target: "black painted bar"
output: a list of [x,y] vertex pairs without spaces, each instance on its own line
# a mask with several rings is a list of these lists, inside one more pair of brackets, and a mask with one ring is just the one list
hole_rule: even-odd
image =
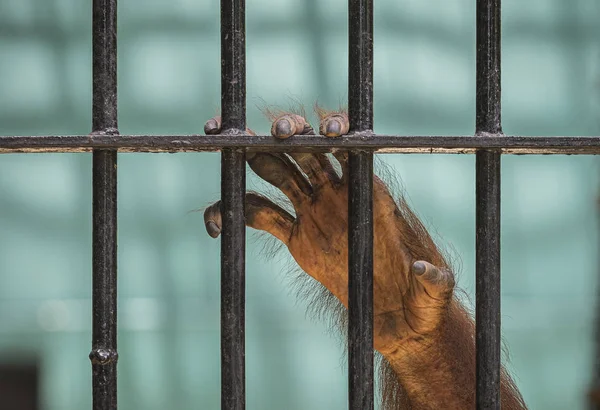
[[[245,174],[245,150],[232,147],[223,150],[221,158],[222,231],[221,238],[221,410],[245,410],[245,191],[246,187]],[[245,16],[245,0],[221,0],[221,101],[223,133],[231,136],[243,134],[246,128]]]
[[349,69],[348,108],[351,130],[356,132],[367,131],[372,131],[373,127],[373,0],[349,0]]
[[[349,286],[348,301],[349,307],[348,340],[349,389],[349,410],[369,410],[374,408],[373,301],[373,152],[363,150],[352,150],[349,155],[349,224],[348,233],[349,255]],[[350,133],[371,134],[373,126],[373,0],[349,0],[349,61],[348,108],[350,124]]]
[[349,156],[349,222],[349,318],[348,341],[349,367],[349,410],[374,409],[373,361],[373,206],[373,153],[359,152]]
[[[92,342],[92,350],[89,356],[92,363],[93,410],[110,410],[117,409],[117,216],[117,150],[93,150],[93,239]],[[117,4],[116,0],[93,0],[93,87],[92,134],[108,134],[114,136],[118,134],[117,109]]]
[[93,410],[112,410],[117,408],[117,270],[117,205],[116,190],[117,186],[116,159],[117,155],[116,151],[95,151],[93,155],[93,289],[92,297],[93,301],[92,350],[89,356],[92,362],[93,404]]
[[241,410],[245,408],[245,228],[243,216],[245,215],[245,196],[239,194],[245,192],[246,184],[244,154],[231,149],[223,150],[221,164],[222,191],[221,198],[223,231],[221,237],[221,347],[222,409],[232,409]]
[[502,130],[501,125],[501,0],[477,0],[476,10],[476,129],[478,133],[500,134]]
[[0,153],[82,152],[87,152],[93,149],[117,149],[121,152],[185,152],[218,151],[224,148],[244,147],[249,151],[296,152],[329,152],[340,149],[361,149],[375,151],[379,153],[431,153],[472,154],[481,149],[492,149],[507,154],[530,155],[560,154],[593,155],[600,155],[600,137],[532,137],[495,135],[461,136],[415,136],[381,135],[365,136],[358,134],[331,138],[322,136],[300,135],[283,140],[267,135],[249,136],[235,135],[124,135],[120,137],[113,135],[37,136],[0,136]]
[[490,151],[481,151],[476,154],[476,311],[477,387],[476,391],[477,403],[477,409],[500,409],[500,350],[500,247],[500,155]]
[[[501,324],[500,311],[501,303],[500,280],[500,227],[501,159],[499,151],[481,150],[476,153],[476,352],[476,409],[501,409],[500,385],[501,343]],[[501,21],[500,0],[477,0],[476,21],[477,44],[476,91],[476,135],[489,135],[493,136],[502,134],[501,119]]]
[[[600,299],[600,287],[596,284],[596,304],[595,308],[596,312],[595,317],[596,322],[595,325],[594,343],[595,341],[594,362],[591,384],[588,393],[588,404],[587,408],[590,410],[600,410],[600,306],[598,303]],[[596,212],[598,212],[598,216],[600,216],[600,190],[596,200]],[[600,228],[600,218],[597,217],[597,228]],[[598,255],[600,258],[600,249],[598,249]],[[596,266],[600,266],[600,259],[598,259],[599,264]]]

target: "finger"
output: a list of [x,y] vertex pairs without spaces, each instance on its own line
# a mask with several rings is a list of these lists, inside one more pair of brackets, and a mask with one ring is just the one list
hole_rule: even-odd
[[423,286],[428,295],[433,298],[440,299],[445,298],[452,293],[455,285],[454,275],[448,269],[436,267],[428,262],[422,261],[415,261],[411,268],[411,272],[419,283]]
[[347,134],[349,130],[349,120],[347,114],[342,112],[335,112],[321,117],[319,129],[320,133],[325,136],[330,137],[338,137]]
[[219,134],[221,131],[222,122],[221,121],[221,116],[216,116],[206,121],[206,122],[204,126],[204,131],[206,135],[212,135]]
[[300,168],[307,176],[314,190],[315,190],[327,184],[340,184],[340,179],[335,169],[325,154],[317,153],[290,153],[289,155],[294,159]]
[[[222,123],[221,116],[216,116],[206,121],[204,127],[204,131],[206,135],[213,135],[221,133],[222,129]],[[246,132],[250,135],[257,135],[253,131],[246,127]]]
[[313,190],[310,184],[291,159],[284,154],[258,153],[247,153],[247,161],[251,169],[261,178],[279,189],[287,196],[297,209],[300,204],[312,196]]
[[271,133],[273,136],[281,139],[286,139],[293,135],[300,135],[313,131],[311,126],[301,115],[290,113],[284,113],[279,116],[272,122]]
[[[336,184],[340,182],[340,178],[326,155],[322,154],[302,153],[290,153],[289,156],[294,159],[298,166],[307,176],[314,190],[326,184],[334,183]],[[305,118],[296,114],[287,114],[281,116],[273,122],[272,131],[273,136],[277,133],[281,135],[293,133],[295,135],[315,135],[314,130]]]
[[[347,113],[340,111],[328,111],[324,109],[317,104],[315,104],[314,109],[320,120],[319,127],[319,134],[329,137],[338,137],[348,133],[350,125]],[[346,181],[348,168],[348,153],[345,151],[336,151],[332,152],[340,164],[342,175],[340,182],[343,183]]]
[[[254,193],[246,193],[246,225],[252,228],[265,231],[273,235],[287,245],[292,232],[292,228],[295,220],[293,216],[283,209],[266,198]],[[206,230],[211,237],[216,238],[220,235],[222,229],[221,202],[220,200],[205,210],[204,217]]]

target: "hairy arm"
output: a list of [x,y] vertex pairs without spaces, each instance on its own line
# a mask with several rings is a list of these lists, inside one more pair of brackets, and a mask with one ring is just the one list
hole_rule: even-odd
[[[408,406],[403,408],[420,409],[475,409],[475,390],[476,380],[474,323],[457,300],[453,300],[449,306],[446,314],[439,327],[435,331],[419,340],[400,345],[397,350],[385,356],[397,377]],[[501,369],[501,398],[502,408],[510,410],[526,409],[526,405],[516,387],[505,370]],[[393,406],[390,408],[402,408]]]
[[[454,296],[455,282],[452,270],[423,225],[402,199],[395,200],[383,181],[374,176],[373,193],[374,247],[374,346],[387,360],[391,372],[383,378],[384,406],[385,410],[406,409],[475,409],[475,354],[473,321]],[[335,158],[342,172],[337,171],[330,157],[316,153],[247,153],[248,164],[257,175],[283,192],[294,206],[295,215],[291,214],[267,198],[255,193],[248,193],[246,197],[246,225],[268,232],[285,244],[298,265],[326,288],[346,307],[348,303],[348,205],[347,153],[337,151]],[[299,113],[268,113],[273,121],[271,132],[277,138],[287,138],[297,134],[314,134],[313,129]],[[316,108],[321,121],[319,130],[322,135],[335,137],[348,132],[348,118],[344,112],[329,112]],[[526,408],[519,393],[507,374],[502,371],[502,407],[509,410]],[[205,210],[205,224],[210,235],[217,238],[221,229],[221,210],[219,201]],[[216,117],[205,123],[206,134],[220,133],[220,118]]]

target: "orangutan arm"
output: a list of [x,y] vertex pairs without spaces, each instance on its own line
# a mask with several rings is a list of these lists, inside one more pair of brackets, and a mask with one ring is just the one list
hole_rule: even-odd
[[[385,356],[397,376],[403,392],[411,409],[427,410],[432,409],[475,409],[475,390],[476,382],[474,322],[456,299],[449,304],[447,312],[438,329],[421,340],[408,342]],[[518,410],[527,409],[524,401],[507,372],[502,368],[501,375],[501,398],[502,410]]]
[[[373,193],[374,249],[374,348],[382,354],[389,363],[393,374],[382,381],[384,388],[399,389],[391,401],[384,401],[384,410],[451,409],[475,409],[475,355],[473,322],[454,297],[454,276],[451,268],[419,220],[402,199],[396,200],[381,179],[374,177]],[[265,197],[250,192],[246,197],[246,225],[268,232],[283,243],[301,268],[330,291],[344,306],[348,306],[348,161],[346,152],[334,152],[340,171],[335,170],[333,159],[321,153],[248,153],[246,158],[250,167],[258,176],[284,193],[294,208],[294,215]],[[280,139],[299,134],[313,134],[313,129],[300,114],[282,113],[272,114],[272,134]],[[317,112],[321,120],[319,130],[322,135],[335,137],[348,132],[348,116],[342,112],[329,113],[318,108]],[[502,408],[510,410],[525,409],[521,397],[504,371],[502,381]],[[219,201],[205,210],[206,229],[212,237],[217,237],[221,230],[221,206]],[[220,117],[207,121],[205,132],[212,135],[220,132]]]

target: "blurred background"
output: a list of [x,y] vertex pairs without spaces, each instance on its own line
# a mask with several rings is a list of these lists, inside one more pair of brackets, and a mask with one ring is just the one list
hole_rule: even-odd
[[[119,408],[124,409],[218,409],[220,404],[219,335],[219,242],[205,234],[201,212],[193,212],[220,197],[220,155],[215,153],[187,154],[119,154]],[[531,409],[584,409],[585,395],[593,373],[598,267],[598,158],[583,156],[504,156],[502,162],[502,328],[512,356],[509,367]],[[10,392],[23,385],[43,410],[81,410],[91,406],[91,237],[91,154],[0,155],[0,380]],[[475,0],[379,0],[375,2],[375,131],[382,133],[428,135],[472,135],[475,104]],[[119,6],[119,121],[122,134],[189,134],[202,132],[203,122],[216,113],[220,104],[219,2],[206,0],[121,0]],[[592,0],[503,1],[503,124],[506,135],[600,135],[600,25],[600,4]],[[88,134],[91,122],[91,0],[0,0],[0,135]],[[341,344],[327,332],[327,325],[305,316],[306,302],[297,299],[286,273],[287,251],[271,261],[259,255],[265,240],[255,239],[249,229],[247,268],[247,409],[343,409],[347,407],[346,372]],[[259,109],[262,101],[287,106],[292,96],[310,108],[315,100],[334,108],[347,99],[347,8],[345,0],[247,0],[247,68],[248,124],[263,134],[270,128]],[[393,167],[416,210],[460,259],[460,285],[474,295],[475,233],[474,156],[384,154],[377,158]],[[248,188],[262,187],[249,170]]]

